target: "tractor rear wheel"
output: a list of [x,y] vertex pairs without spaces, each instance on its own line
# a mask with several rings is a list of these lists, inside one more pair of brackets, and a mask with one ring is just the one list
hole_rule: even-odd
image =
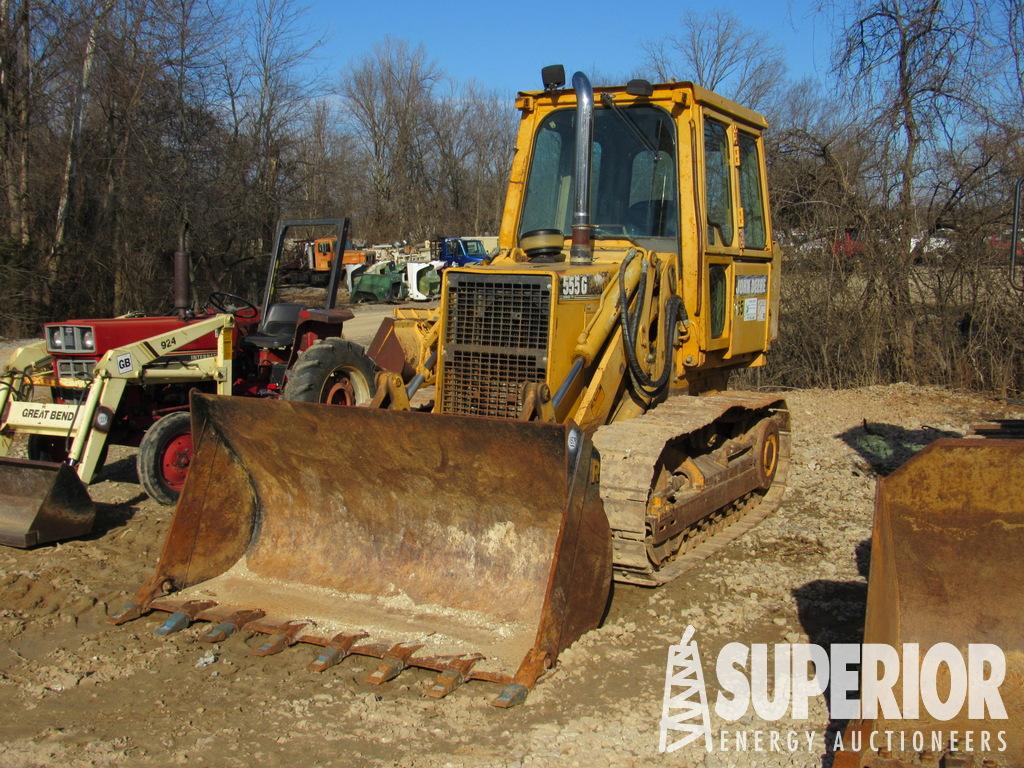
[[374,396],[376,366],[366,355],[361,346],[340,338],[327,338],[317,342],[301,353],[295,366],[289,371],[282,397],[287,400],[350,406],[363,405]]
[[162,505],[172,505],[176,503],[184,484],[192,458],[193,451],[190,416],[188,412],[180,411],[163,416],[147,430],[141,441],[137,461],[137,468],[141,484],[148,495]]

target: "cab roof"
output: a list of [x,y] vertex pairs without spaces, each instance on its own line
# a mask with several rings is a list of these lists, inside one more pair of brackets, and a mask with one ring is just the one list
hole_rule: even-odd
[[[690,81],[652,84],[653,94],[649,97],[639,97],[627,94],[625,85],[601,86],[594,86],[594,94],[610,93],[616,96],[621,95],[633,103],[648,101],[655,102],[673,99],[681,93],[687,94],[695,103],[706,106],[729,115],[736,119],[762,129],[767,128],[768,123],[764,116],[753,110]],[[575,93],[570,87],[556,90],[534,90],[520,91],[517,95],[517,107],[524,97],[538,102],[564,105],[575,104]],[[595,108],[600,108],[600,103],[595,100]]]

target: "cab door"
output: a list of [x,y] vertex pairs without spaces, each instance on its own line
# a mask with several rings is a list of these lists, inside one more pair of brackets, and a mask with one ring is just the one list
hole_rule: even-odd
[[742,124],[724,113],[705,107],[702,111],[703,184],[705,273],[702,277],[706,292],[703,301],[708,313],[705,325],[707,350],[721,352],[723,360],[749,353],[759,353],[767,348],[772,318],[772,255],[764,180],[763,145],[759,130]]

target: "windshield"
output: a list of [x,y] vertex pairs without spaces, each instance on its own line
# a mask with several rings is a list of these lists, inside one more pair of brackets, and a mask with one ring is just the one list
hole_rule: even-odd
[[[675,238],[677,234],[677,190],[675,140],[672,120],[663,110],[648,106],[622,108],[619,115],[607,108],[596,109],[591,176],[590,214],[595,237]],[[566,237],[570,235],[573,200],[572,185],[575,145],[575,109],[554,111],[545,117],[536,135],[533,159],[527,184],[520,234],[539,229],[560,229]],[[635,133],[634,128],[646,138],[647,147]]]

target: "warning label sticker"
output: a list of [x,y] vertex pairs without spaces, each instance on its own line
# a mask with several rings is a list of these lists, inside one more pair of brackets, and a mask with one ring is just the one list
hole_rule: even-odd
[[758,303],[758,299],[754,298],[747,298],[743,300],[743,321],[757,321]]

